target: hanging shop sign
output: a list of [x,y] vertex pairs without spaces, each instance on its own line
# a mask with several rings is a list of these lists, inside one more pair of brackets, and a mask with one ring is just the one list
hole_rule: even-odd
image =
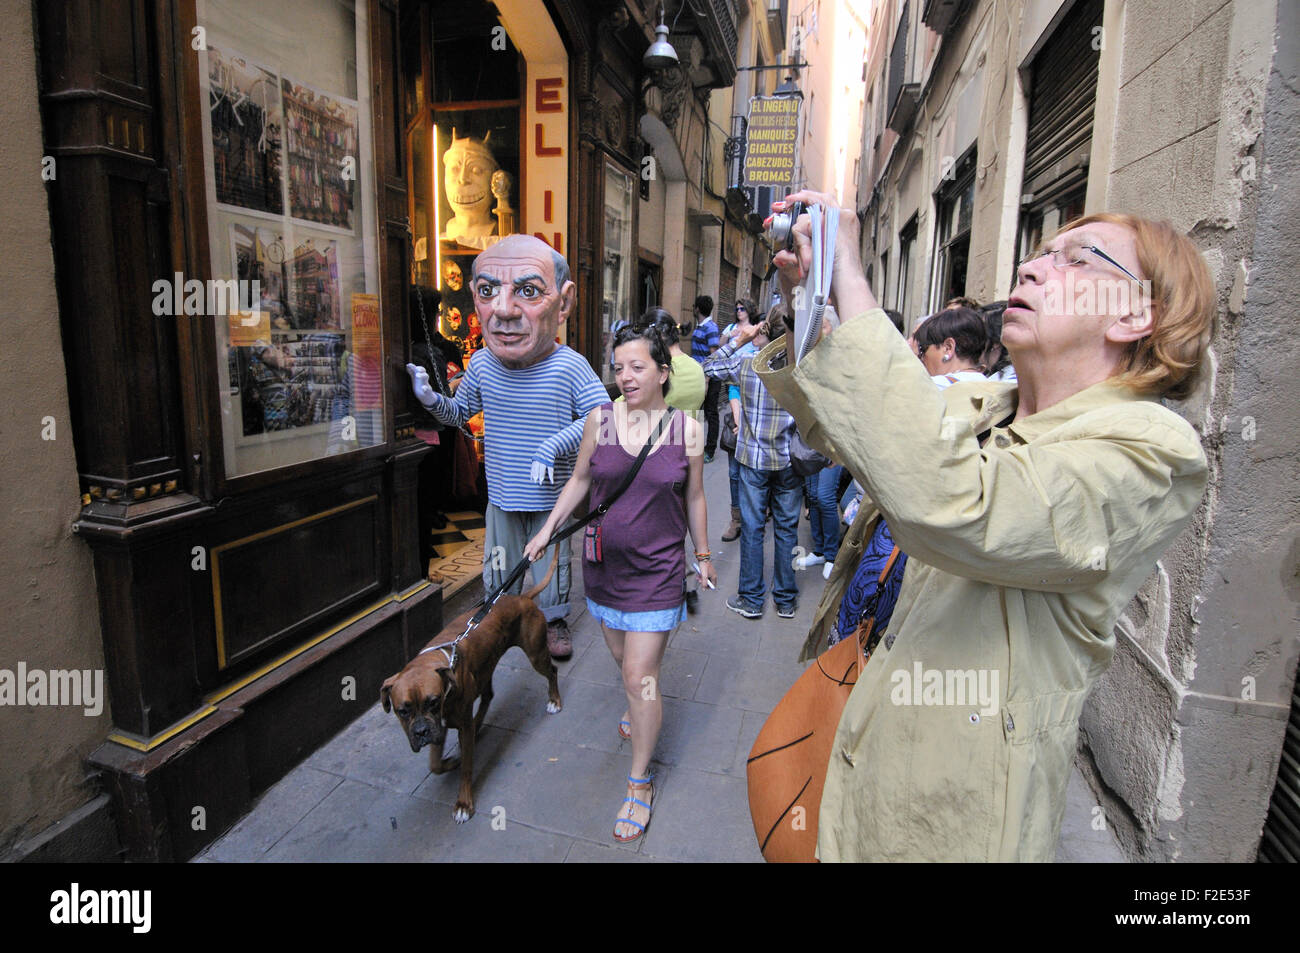
[[796,150],[799,110],[802,99],[797,96],[770,96],[750,98],[743,176],[745,188],[768,187],[791,187],[794,181],[797,157]]

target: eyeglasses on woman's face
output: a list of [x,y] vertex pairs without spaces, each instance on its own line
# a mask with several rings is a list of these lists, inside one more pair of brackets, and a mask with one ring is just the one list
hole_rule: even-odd
[[1108,263],[1118,269],[1128,277],[1139,282],[1143,281],[1085,237],[1068,238],[1057,250],[1043,247],[1021,260],[1017,268],[1017,272],[1025,265],[1041,258],[1045,255],[1051,255],[1054,266],[1061,269],[1070,268],[1080,268],[1097,265],[1098,260]]

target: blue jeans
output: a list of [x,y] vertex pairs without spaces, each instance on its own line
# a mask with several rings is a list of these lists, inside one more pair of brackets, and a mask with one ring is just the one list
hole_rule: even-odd
[[738,594],[742,602],[759,612],[765,604],[765,589],[763,575],[765,508],[770,498],[774,527],[773,580],[772,591],[774,601],[778,607],[795,606],[798,595],[792,561],[797,543],[797,531],[802,502],[802,481],[789,466],[780,471],[760,471],[738,463],[740,478],[741,540],[741,561]]
[[741,466],[737,461],[734,453],[729,455],[730,506],[738,510],[740,506],[740,484],[739,467]]
[[814,497],[815,505],[812,512],[812,533],[815,551],[823,555],[828,563],[834,562],[838,549],[840,537],[840,514],[836,492],[843,469],[840,465],[825,468],[813,477],[816,481]]

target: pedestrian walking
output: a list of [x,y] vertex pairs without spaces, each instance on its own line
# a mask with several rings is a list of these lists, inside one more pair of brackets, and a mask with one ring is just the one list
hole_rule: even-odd
[[[695,300],[695,326],[692,335],[692,357],[702,364],[720,347],[720,332],[717,324],[712,317],[714,302],[710,296],[702,295]],[[705,424],[705,463],[712,462],[719,440],[718,404],[722,384],[710,378],[702,407]]]
[[624,403],[606,403],[588,415],[575,469],[545,524],[524,550],[531,560],[539,559],[548,541],[588,493],[594,506],[608,500],[625,480],[641,448],[656,434],[656,442],[630,486],[614,501],[603,518],[588,527],[584,540],[583,574],[588,610],[600,623],[607,644],[621,674],[629,706],[618,726],[619,735],[632,741],[632,765],[612,836],[622,842],[638,839],[649,823],[654,802],[653,776],[648,770],[663,718],[658,676],[669,633],[685,619],[683,542],[688,531],[695,545],[700,584],[712,586],[716,577],[707,546],[707,517],[698,421],[666,404],[672,358],[655,325],[624,328],[615,340],[615,370]]

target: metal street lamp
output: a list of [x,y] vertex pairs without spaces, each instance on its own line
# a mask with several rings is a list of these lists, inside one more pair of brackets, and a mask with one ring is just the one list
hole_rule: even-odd
[[660,16],[660,22],[656,29],[656,38],[643,55],[643,65],[649,69],[665,69],[678,64],[679,58],[674,48],[668,41],[669,29],[665,22],[665,11],[661,3]]

